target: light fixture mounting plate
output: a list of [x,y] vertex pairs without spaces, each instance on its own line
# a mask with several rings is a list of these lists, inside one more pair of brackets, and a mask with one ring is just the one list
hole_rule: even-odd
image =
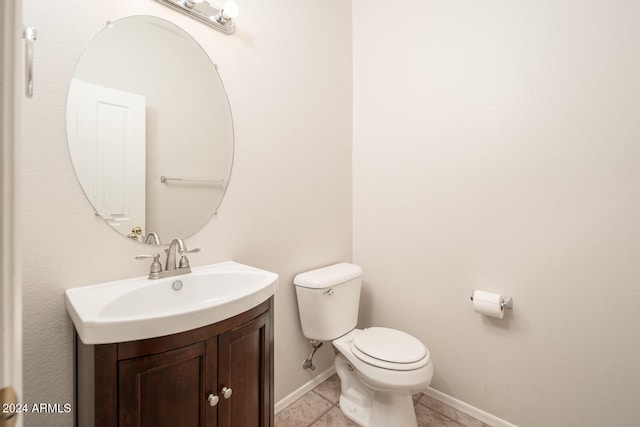
[[225,22],[219,22],[211,18],[217,16],[221,12],[222,8],[218,8],[211,4],[207,1],[203,1],[199,3],[191,2],[188,0],[155,0],[161,3],[185,14],[228,35],[235,33],[235,25],[234,21],[230,19]]

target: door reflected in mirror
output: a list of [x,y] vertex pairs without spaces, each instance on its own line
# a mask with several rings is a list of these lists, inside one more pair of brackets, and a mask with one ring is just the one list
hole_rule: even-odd
[[225,90],[215,66],[200,45],[188,34],[171,22],[152,16],[132,16],[109,24],[95,36],[83,53],[77,65],[70,85],[67,103],[67,132],[70,153],[77,177],[96,214],[122,235],[141,242],[167,243],[176,237],[186,238],[204,226],[216,212],[227,188],[233,161],[233,126],[230,108]]

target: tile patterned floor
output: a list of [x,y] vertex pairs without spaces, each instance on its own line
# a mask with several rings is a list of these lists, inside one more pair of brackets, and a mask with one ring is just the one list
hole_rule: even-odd
[[[357,425],[344,416],[339,408],[340,382],[336,374],[277,414],[275,420],[275,427],[352,427]],[[414,396],[416,414],[419,427],[491,427],[444,404],[423,394]]]

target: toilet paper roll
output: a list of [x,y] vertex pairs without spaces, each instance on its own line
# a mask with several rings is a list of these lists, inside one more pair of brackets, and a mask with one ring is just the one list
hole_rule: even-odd
[[476,290],[473,294],[473,306],[475,311],[482,314],[493,317],[502,319],[504,315],[504,311],[501,306],[502,298],[501,294],[494,293]]

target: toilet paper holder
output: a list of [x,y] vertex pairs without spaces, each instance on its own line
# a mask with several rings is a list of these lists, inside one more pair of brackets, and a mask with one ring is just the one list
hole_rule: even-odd
[[[506,309],[513,309],[513,301],[512,297],[508,296],[501,296],[500,305],[501,310],[503,311]],[[473,293],[470,297],[471,302],[472,301],[474,300]]]

